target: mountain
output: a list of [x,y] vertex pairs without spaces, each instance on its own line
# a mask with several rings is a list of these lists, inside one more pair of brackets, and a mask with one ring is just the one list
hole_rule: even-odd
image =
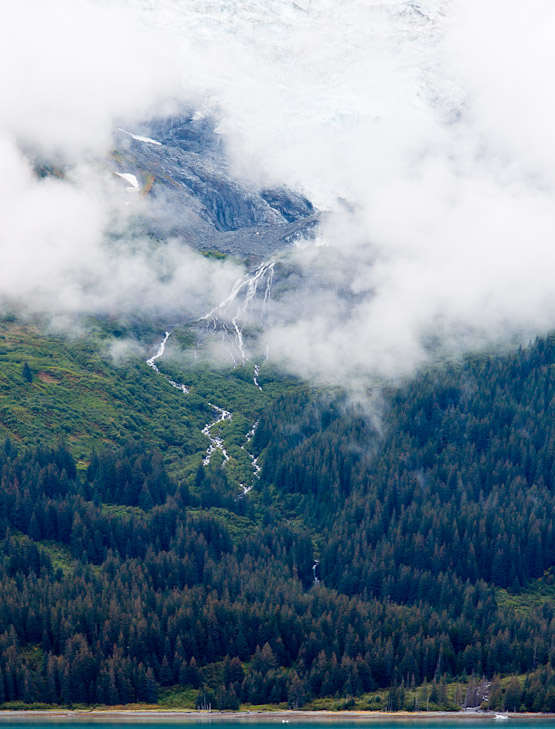
[[149,213],[140,219],[140,228],[159,238],[177,236],[194,248],[234,255],[251,261],[263,259],[299,238],[309,236],[318,222],[318,213],[306,197],[287,189],[267,189],[247,184],[232,173],[223,138],[214,131],[214,121],[194,114],[151,121],[134,133],[119,128],[115,133],[114,172],[125,180],[125,175],[133,175],[139,194],[148,195]]
[[[554,711],[555,684],[552,650],[555,588],[555,454],[553,430],[555,339],[548,337],[506,354],[470,356],[458,364],[440,363],[402,384],[383,384],[369,399],[356,400],[348,389],[315,386],[280,372],[270,360],[249,355],[251,329],[266,326],[275,281],[283,294],[304,275],[283,255],[297,235],[308,238],[318,224],[319,214],[306,198],[287,189],[262,189],[235,177],[212,121],[185,114],[116,133],[113,158],[105,162],[133,195],[145,196],[131,227],[157,241],[176,234],[212,255],[231,254],[257,265],[236,282],[228,297],[204,317],[171,325],[146,315],[90,317],[78,336],[49,332],[41,318],[4,316],[0,326],[0,425],[5,439],[0,454],[0,705],[6,708],[130,704],[231,709],[264,705],[316,708],[449,709],[480,705],[497,710]],[[211,355],[212,341],[220,341],[228,359],[216,366]],[[44,163],[36,172],[64,178],[64,172]],[[120,341],[138,344],[115,357]]]
[[222,708],[268,704],[314,707],[401,708],[451,708],[483,702],[495,709],[551,710],[555,677],[551,664],[555,553],[552,428],[554,339],[541,339],[528,348],[501,356],[470,357],[459,366],[442,366],[384,394],[378,422],[338,392],[316,390],[261,366],[256,385],[249,365],[217,371],[176,358],[178,330],[167,341],[168,351],[153,350],[152,367],[134,358],[109,366],[100,347],[109,324],[94,337],[71,344],[16,322],[4,321],[2,331],[2,424],[7,435],[1,456],[0,529],[2,544],[0,611],[0,697],[5,706],[143,703],[193,707],[199,702]]
[[[76,134],[78,171],[16,139],[23,201],[38,199],[48,221],[52,200],[58,212],[116,189],[119,217],[105,201],[88,208],[94,256],[75,257],[79,215],[66,232],[60,264],[42,275],[64,283],[66,308],[16,305],[7,296],[0,327],[0,709],[126,706],[146,708],[436,710],[555,711],[555,335],[545,335],[524,346],[461,355],[474,341],[464,303],[449,320],[446,278],[429,310],[419,307],[431,262],[441,259],[436,274],[459,269],[441,235],[476,208],[456,206],[460,170],[468,164],[474,181],[476,151],[457,125],[461,96],[438,62],[444,3],[438,1],[345,3],[280,0],[143,2],[139,11],[171,39],[192,28],[198,62],[186,71],[206,93],[199,112],[178,104],[174,115],[115,123],[111,152],[88,159],[89,149]],[[293,350],[334,363],[340,341],[345,372],[326,385],[326,367],[311,369],[313,381],[289,374],[263,345],[278,312],[285,318]],[[156,305],[176,263],[231,284],[220,300],[192,292],[192,306]],[[376,301],[386,363],[421,347],[423,355],[377,378],[367,349],[383,347],[358,326]],[[335,245],[319,245],[328,203],[346,212],[329,218]],[[463,331],[452,356],[439,356],[450,322]],[[136,274],[140,283],[129,303],[111,294]],[[444,214],[438,235],[440,253],[421,244]],[[44,262],[56,253],[57,224],[46,235]],[[239,172],[230,143],[250,150],[241,161],[253,174]],[[184,297],[193,279],[184,276],[172,291]],[[453,166],[452,139],[460,140],[461,166]],[[434,218],[426,195],[446,201]],[[360,199],[336,202],[345,187]],[[259,179],[288,179],[281,186],[265,186]],[[219,53],[238,62],[222,69]],[[152,272],[151,300],[141,305]],[[372,225],[358,229],[370,209]],[[395,347],[409,329],[406,349]]]

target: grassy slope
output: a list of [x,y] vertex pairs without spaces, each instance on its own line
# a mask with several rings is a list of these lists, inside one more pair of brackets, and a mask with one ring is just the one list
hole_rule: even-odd
[[[82,467],[88,464],[92,449],[105,445],[117,445],[128,439],[140,438],[150,448],[159,448],[164,455],[169,472],[179,479],[193,483],[196,470],[210,442],[201,432],[206,423],[215,420],[214,409],[207,403],[212,402],[233,412],[232,420],[225,423],[221,433],[230,457],[226,469],[230,489],[238,495],[241,482],[249,485],[253,478],[253,469],[245,446],[246,437],[262,408],[270,406],[272,395],[260,392],[254,385],[250,371],[239,369],[217,370],[183,365],[180,346],[177,341],[168,346],[166,359],[157,362],[165,375],[159,375],[146,365],[142,356],[134,355],[117,365],[107,353],[112,334],[97,330],[94,335],[72,339],[45,333],[35,325],[3,320],[0,324],[0,440],[7,435],[23,447],[37,444],[54,445],[61,439],[65,441]],[[55,568],[71,574],[77,564],[64,546],[55,542],[43,541],[39,545],[50,557]],[[213,508],[214,515],[225,521],[233,538],[240,539],[255,527],[251,520],[220,508]],[[167,383],[168,375],[180,382],[186,382],[190,389],[188,396]],[[105,511],[124,513],[139,508],[105,504]],[[25,362],[32,372],[32,381],[27,383],[22,372]],[[217,467],[224,461],[217,451],[212,457],[212,466]],[[156,348],[162,336],[151,331],[152,349]],[[272,387],[274,395],[280,391],[280,385],[276,380]]]
[[[102,357],[102,340],[80,339],[69,340],[59,336],[41,334],[35,326],[3,321],[0,325],[0,432],[26,444],[42,443],[51,444],[63,437],[78,459],[87,459],[93,447],[103,443],[117,443],[127,438],[141,437],[153,446],[163,448],[180,447],[186,455],[204,448],[204,439],[199,432],[210,411],[200,398],[192,397],[187,401],[136,357],[116,367],[107,355]],[[24,380],[21,370],[26,362],[34,375],[30,384]]]
[[536,608],[540,608],[545,603],[549,603],[553,604],[555,600],[555,570],[552,569],[546,572],[542,578],[533,581],[523,588],[517,593],[510,592],[504,589],[500,588],[496,590],[497,601],[500,607],[505,610],[512,610],[518,613],[525,614]]
[[[92,449],[103,444],[118,444],[129,438],[141,438],[149,447],[158,448],[163,452],[170,473],[180,478],[191,479],[210,442],[201,432],[204,426],[215,419],[215,412],[209,402],[233,412],[232,420],[222,424],[221,433],[230,456],[226,471],[230,484],[236,487],[252,478],[252,466],[245,448],[247,434],[263,409],[269,407],[273,399],[286,388],[297,386],[295,382],[278,377],[267,368],[261,372],[264,393],[253,384],[252,365],[244,368],[213,369],[202,363],[196,364],[184,357],[180,342],[187,339],[187,332],[177,332],[169,341],[164,359],[157,362],[163,375],[159,375],[146,365],[143,357],[133,354],[116,364],[107,352],[113,336],[126,336],[129,331],[107,332],[106,326],[85,337],[71,339],[56,334],[44,334],[37,325],[6,320],[0,321],[0,437],[7,436],[24,445],[44,444],[51,445],[63,438],[81,464],[87,464]],[[167,383],[166,376],[188,385],[191,394],[186,395]],[[156,329],[148,333],[148,344],[154,350],[162,337]],[[26,362],[33,376],[32,382],[26,382],[22,370]],[[213,455],[214,466],[219,464],[220,452]]]

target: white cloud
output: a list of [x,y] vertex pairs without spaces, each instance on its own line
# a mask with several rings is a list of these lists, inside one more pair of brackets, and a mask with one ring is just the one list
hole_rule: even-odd
[[[6,0],[0,32],[0,64],[5,71],[0,110],[0,293],[4,302],[57,314],[151,312],[172,314],[202,311],[220,300],[240,272],[235,265],[210,262],[173,239],[154,251],[147,240],[128,239],[124,222],[146,202],[126,193],[123,185],[114,180],[106,160],[111,149],[114,124],[119,119],[143,119],[160,110],[185,90],[168,39],[141,23],[134,13],[120,6],[103,7],[86,0]],[[33,158],[64,166],[68,171],[64,180],[53,177],[38,179],[31,168]]]
[[[326,247],[299,251],[292,256],[305,273],[306,282],[275,304],[274,329],[264,336],[274,357],[295,372],[325,380],[409,374],[437,352],[455,354],[473,347],[494,346],[549,330],[555,325],[555,209],[553,191],[555,184],[555,92],[550,76],[555,54],[550,34],[555,12],[550,1],[480,0],[423,0],[418,11],[407,2],[276,0],[139,0],[132,2],[9,0],[0,38],[0,63],[11,70],[0,110],[0,206],[0,292],[33,307],[59,311],[129,311],[135,308],[176,313],[223,297],[238,272],[235,267],[207,261],[170,240],[155,256],[147,242],[121,239],[117,246],[106,242],[105,233],[135,209],[129,195],[90,160],[109,149],[112,128],[119,118],[144,118],[173,100],[193,100],[203,112],[218,112],[220,130],[232,148],[235,170],[252,179],[293,184],[336,212],[322,232]],[[24,152],[29,149],[71,160],[74,171],[69,181],[35,180]],[[357,213],[340,212],[337,197],[348,199]]]
[[20,142],[46,154],[59,153],[65,158],[88,151],[104,151],[110,142],[114,116],[143,117],[157,104],[179,90],[179,76],[173,68],[166,40],[139,24],[134,15],[121,7],[103,8],[85,0],[7,0],[3,3],[0,33],[0,62],[4,70],[0,114],[0,126],[4,133],[9,132]]
[[[383,14],[366,19],[384,34],[377,46],[364,45],[372,33],[366,25],[355,39],[354,26],[311,28],[321,39],[320,65],[313,73],[313,84],[301,82],[319,98],[321,76],[345,79],[354,108],[343,124],[326,128],[314,121],[314,138],[301,137],[308,150],[299,155],[301,175],[306,189],[333,191],[355,203],[356,220],[336,219],[323,233],[331,252],[297,256],[310,282],[293,299],[280,301],[275,330],[266,336],[272,352],[291,370],[322,379],[407,375],[431,358],[526,339],[555,327],[555,255],[554,154],[555,92],[549,76],[555,62],[555,50],[549,34],[554,11],[547,0],[538,0],[525,7],[516,2],[463,0],[444,5],[431,27],[428,22],[411,34],[403,13]],[[286,143],[278,170],[293,170],[297,159],[297,148]],[[341,8],[344,18],[355,18],[363,3],[349,3]],[[333,43],[351,40],[343,65]],[[302,72],[310,74],[310,53],[304,60],[300,43],[298,56]],[[275,132],[267,119],[266,140]],[[329,98],[336,98],[333,82]]]

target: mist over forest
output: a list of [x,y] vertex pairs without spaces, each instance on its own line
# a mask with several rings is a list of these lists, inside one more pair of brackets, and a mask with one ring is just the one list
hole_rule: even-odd
[[0,63],[5,73],[0,110],[0,655],[0,709],[111,707],[241,710],[260,709],[555,712],[555,471],[554,396],[555,264],[553,30],[555,10],[547,0],[381,0],[52,0],[6,0],[0,32]]

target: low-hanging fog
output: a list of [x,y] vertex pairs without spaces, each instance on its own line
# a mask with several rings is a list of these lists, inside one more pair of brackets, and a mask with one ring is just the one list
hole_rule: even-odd
[[[6,73],[0,108],[0,294],[4,303],[55,314],[140,311],[171,315],[202,314],[225,296],[242,270],[238,264],[206,260],[175,238],[156,247],[139,237],[126,238],[126,221],[140,205],[99,161],[108,157],[116,124],[143,121],[186,105],[216,117],[236,175],[257,185],[289,185],[332,214],[326,217],[317,240],[289,255],[304,272],[297,287],[276,302],[260,347],[293,372],[328,382],[370,376],[404,376],[434,357],[522,341],[555,327],[555,204],[555,92],[550,76],[555,60],[551,36],[555,15],[551,1],[469,0],[404,2],[365,0],[117,0],[9,0],[0,34],[0,61]],[[37,179],[31,167],[37,158],[69,168],[67,179]]]

